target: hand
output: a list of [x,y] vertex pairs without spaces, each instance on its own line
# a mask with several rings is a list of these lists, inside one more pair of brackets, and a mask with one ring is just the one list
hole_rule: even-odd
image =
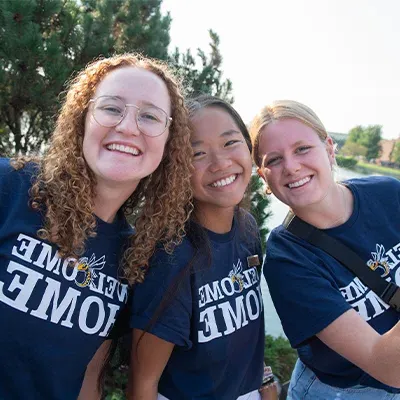
[[264,386],[259,389],[259,391],[261,395],[261,399],[264,400],[278,400],[278,396],[277,387],[275,383],[272,383],[272,384]]

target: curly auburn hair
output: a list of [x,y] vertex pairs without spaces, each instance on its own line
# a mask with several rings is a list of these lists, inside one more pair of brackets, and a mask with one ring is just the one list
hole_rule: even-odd
[[[88,238],[96,235],[96,219],[93,213],[96,190],[96,179],[84,158],[83,151],[84,123],[90,101],[100,81],[110,72],[118,68],[130,66],[145,69],[159,76],[166,84],[170,97],[172,122],[169,128],[169,134],[160,166],[150,175],[142,179],[135,190],[122,207],[125,216],[135,214],[135,233],[132,237],[130,245],[125,251],[122,264],[124,276],[130,284],[143,281],[149,259],[153,253],[157,242],[162,243],[168,252],[183,239],[185,224],[192,209],[192,194],[190,182],[192,153],[188,123],[188,116],[179,82],[164,63],[132,53],[128,53],[98,60],[89,64],[71,81],[46,153],[39,161],[39,171],[36,179],[31,188],[31,206],[44,212],[44,226],[38,232],[39,236],[58,245],[61,257],[79,257],[85,249],[85,243]],[[21,157],[13,162],[15,168],[20,168],[28,161],[28,157]]]

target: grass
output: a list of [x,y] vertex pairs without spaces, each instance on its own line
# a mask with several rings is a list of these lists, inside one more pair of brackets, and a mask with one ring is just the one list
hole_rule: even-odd
[[355,167],[354,168],[355,171],[366,174],[371,174],[376,173],[389,176],[392,176],[398,179],[400,179],[400,169],[397,169],[388,167],[384,167],[379,165],[366,163],[359,161]]

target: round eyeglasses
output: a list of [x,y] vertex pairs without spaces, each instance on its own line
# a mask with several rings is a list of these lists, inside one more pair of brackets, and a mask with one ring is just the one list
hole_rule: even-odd
[[146,136],[155,137],[159,136],[165,132],[172,120],[163,110],[155,106],[148,105],[140,107],[133,104],[125,104],[120,98],[112,96],[100,96],[88,102],[93,103],[92,113],[93,117],[97,123],[105,127],[112,127],[116,126],[124,119],[127,114],[127,108],[132,107],[136,108],[136,121],[138,129]]

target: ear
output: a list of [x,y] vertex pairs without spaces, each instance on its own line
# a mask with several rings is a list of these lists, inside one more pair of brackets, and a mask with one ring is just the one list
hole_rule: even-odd
[[325,143],[326,144],[326,148],[331,165],[332,165],[336,164],[335,157],[335,144],[330,136],[327,136]]
[[261,168],[258,167],[257,169],[257,173],[261,179],[262,178],[266,183],[266,178]]

